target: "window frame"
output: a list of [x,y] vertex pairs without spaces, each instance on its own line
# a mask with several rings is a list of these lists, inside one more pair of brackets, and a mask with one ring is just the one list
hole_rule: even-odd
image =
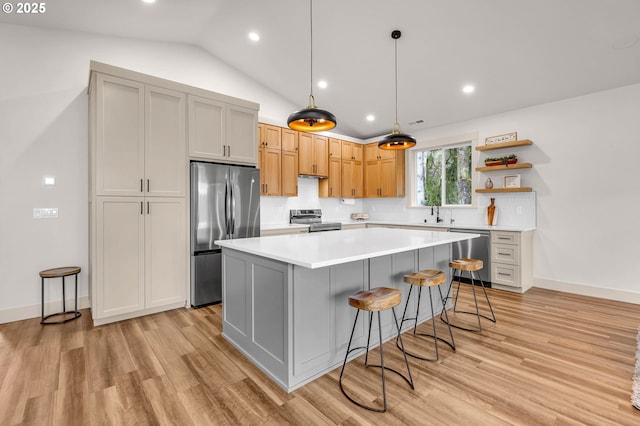
[[418,204],[416,195],[417,181],[416,157],[419,152],[436,149],[449,149],[469,145],[471,146],[471,204],[466,205],[444,204],[440,207],[450,209],[476,209],[478,197],[475,191],[477,187],[478,172],[474,169],[476,169],[478,154],[475,148],[477,145],[478,133],[470,133],[441,138],[425,141],[420,141],[416,146],[410,150],[410,159],[407,174],[408,190],[410,195],[408,198],[410,208],[427,209],[431,207]]

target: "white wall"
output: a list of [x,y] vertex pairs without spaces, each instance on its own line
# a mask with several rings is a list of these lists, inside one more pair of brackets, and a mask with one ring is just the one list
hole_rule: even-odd
[[[81,304],[87,307],[88,225],[88,186],[87,87],[90,59],[260,103],[260,118],[285,117],[297,107],[279,98],[271,92],[198,48],[191,46],[105,37],[0,24],[0,51],[2,55],[2,76],[0,82],[0,262],[0,323],[40,315],[40,280],[37,272],[46,268],[70,265],[80,266],[83,270],[79,277]],[[33,219],[33,207],[58,207],[59,219]],[[60,285],[52,282],[45,287],[53,290],[45,295],[47,301],[61,301]],[[44,175],[56,175],[57,186],[45,188],[40,184]],[[60,310],[60,302],[51,309]]]

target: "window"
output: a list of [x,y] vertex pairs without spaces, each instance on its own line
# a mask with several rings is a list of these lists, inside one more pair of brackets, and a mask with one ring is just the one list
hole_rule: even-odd
[[415,200],[417,206],[470,206],[472,202],[472,156],[471,141],[460,145],[433,148],[417,151],[415,156],[416,184]]

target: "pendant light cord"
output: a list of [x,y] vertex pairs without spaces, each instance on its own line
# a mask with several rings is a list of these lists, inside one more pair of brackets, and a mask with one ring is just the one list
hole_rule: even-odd
[[397,39],[398,38],[394,39],[395,47],[395,122],[397,126],[398,124],[398,70],[397,49]]
[[310,0],[310,106],[315,106],[315,100],[313,94],[313,0]]

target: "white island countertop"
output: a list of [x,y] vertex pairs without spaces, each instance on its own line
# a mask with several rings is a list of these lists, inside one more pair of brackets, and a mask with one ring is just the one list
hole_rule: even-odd
[[381,228],[365,228],[348,230],[273,236],[214,241],[219,246],[312,269],[413,250],[446,244],[479,237],[477,234],[424,231],[417,232],[412,230]]

